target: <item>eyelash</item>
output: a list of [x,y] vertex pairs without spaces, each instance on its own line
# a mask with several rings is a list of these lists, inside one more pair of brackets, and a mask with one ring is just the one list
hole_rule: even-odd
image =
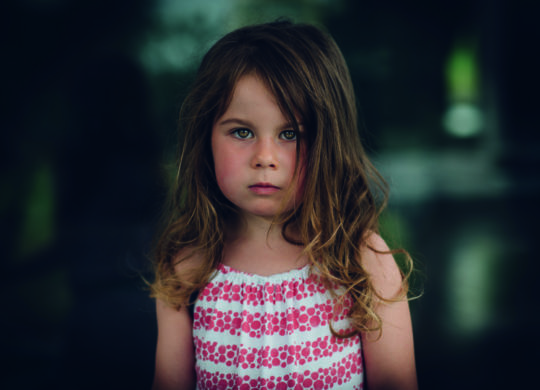
[[[253,133],[251,130],[244,128],[237,128],[239,129],[235,129],[230,133],[233,134],[236,138],[241,139],[248,139],[252,137],[253,137]],[[296,131],[292,130],[285,130],[280,133],[280,138],[286,141],[296,141],[297,139],[297,135]],[[242,136],[241,137],[240,132],[248,132],[247,136]],[[292,138],[287,137],[285,134],[290,135],[292,135]]]
[[[282,140],[283,139],[289,141],[296,141],[297,139],[297,132],[293,130],[287,130],[280,132],[280,136],[283,136]],[[293,138],[288,138],[284,135],[287,133],[292,134]]]
[[[253,136],[253,134],[251,130],[243,128],[237,128],[239,129],[235,129],[230,133],[233,134],[236,138],[241,139],[247,139]],[[248,132],[249,134],[245,136],[244,137],[239,134],[241,132]]]

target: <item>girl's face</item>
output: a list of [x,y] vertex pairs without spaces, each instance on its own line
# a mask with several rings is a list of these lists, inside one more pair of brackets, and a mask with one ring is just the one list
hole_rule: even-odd
[[211,142],[217,182],[223,194],[246,215],[254,215],[271,219],[283,207],[282,202],[289,186],[293,186],[291,199],[286,209],[291,209],[295,201],[300,199],[304,174],[301,164],[295,183],[291,182],[295,171],[297,141],[300,137],[280,110],[273,95],[255,75],[242,76],[237,83],[230,104],[224,114],[216,120],[212,130]]

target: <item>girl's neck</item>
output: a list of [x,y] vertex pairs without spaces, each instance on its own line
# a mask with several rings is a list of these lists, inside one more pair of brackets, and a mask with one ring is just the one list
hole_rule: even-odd
[[282,234],[282,225],[274,223],[271,219],[257,216],[242,216],[236,225],[236,229],[233,229],[235,237],[232,239],[242,238],[240,239],[247,240],[278,242],[283,239]]
[[282,225],[273,223],[269,219],[254,217],[245,218],[233,225],[226,237],[223,262],[232,267],[245,272],[263,275],[269,275],[288,271],[306,265],[306,260],[302,254],[303,247],[289,243],[282,235]]

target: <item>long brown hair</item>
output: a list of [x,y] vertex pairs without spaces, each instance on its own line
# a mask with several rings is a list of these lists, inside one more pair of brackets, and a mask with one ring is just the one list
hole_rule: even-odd
[[[381,323],[374,310],[377,295],[361,262],[361,246],[367,244],[368,236],[378,231],[378,217],[386,202],[387,194],[386,184],[367,158],[358,133],[355,95],[347,66],[338,46],[328,34],[313,26],[281,21],[241,28],[224,36],[204,56],[191,91],[186,98],[180,112],[180,127],[183,137],[177,176],[167,211],[167,220],[155,250],[155,280],[152,284],[152,295],[176,307],[191,304],[192,294],[204,287],[222,258],[225,225],[236,215],[236,209],[222,194],[216,182],[210,144],[212,126],[227,108],[237,81],[245,75],[256,74],[273,94],[283,113],[297,129],[301,120],[305,130],[297,147],[305,148],[305,176],[302,202],[278,217],[284,239],[302,246],[311,264],[328,286],[338,285],[344,288],[352,303],[349,313],[355,331],[345,336],[380,328]],[[201,260],[200,264],[181,275],[175,272],[175,265],[195,253]],[[294,240],[288,233],[289,226],[294,226],[297,233]],[[406,278],[404,278],[403,294],[406,294]]]

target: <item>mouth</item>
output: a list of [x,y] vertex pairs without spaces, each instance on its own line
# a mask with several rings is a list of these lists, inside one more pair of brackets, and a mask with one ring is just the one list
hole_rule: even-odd
[[248,188],[253,192],[257,194],[266,195],[271,194],[280,190],[280,187],[274,185],[270,183],[262,182],[261,182],[249,186]]

